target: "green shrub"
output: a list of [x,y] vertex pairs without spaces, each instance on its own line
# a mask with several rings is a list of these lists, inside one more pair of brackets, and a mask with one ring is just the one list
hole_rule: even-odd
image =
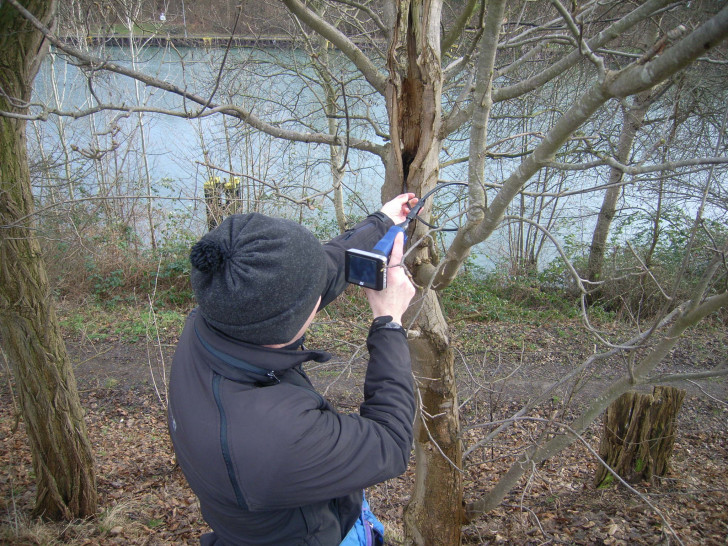
[[77,204],[63,214],[45,216],[40,223],[40,240],[50,283],[56,297],[61,300],[91,301],[113,306],[125,303],[146,302],[151,297],[158,306],[189,307],[193,301],[189,281],[188,250],[196,238],[186,227],[190,217],[184,215],[174,216],[168,213],[157,237],[157,249],[151,249],[147,236],[143,235],[148,227],[146,221],[127,223],[119,221],[107,222],[98,208]]
[[177,339],[184,324],[185,314],[179,311],[158,309],[152,314],[148,306],[138,302],[127,304],[121,302],[112,308],[107,305],[99,304],[67,307],[63,306],[58,310],[60,324],[66,334],[95,341],[120,340],[126,342],[148,341],[156,344],[158,338],[164,340]]
[[[617,313],[633,316],[650,317],[666,306],[668,310],[689,298],[715,254],[714,249],[722,247],[728,235],[728,231],[724,225],[711,220],[704,220],[693,242],[690,255],[686,258],[693,221],[684,211],[677,209],[664,210],[656,243],[653,239],[653,221],[645,212],[638,212],[617,222],[612,239],[611,251],[605,260],[603,275],[605,282],[599,288],[595,302]],[[665,294],[672,297],[672,302],[666,299]],[[645,264],[649,269],[649,275],[644,269]],[[622,242],[628,240],[631,248]]]
[[535,272],[527,275],[511,276],[501,273],[499,269],[487,273],[477,268],[469,268],[458,276],[449,287],[441,293],[443,306],[450,320],[506,321],[539,323],[555,317],[574,317],[578,311],[578,299],[568,296],[563,290],[547,286]]

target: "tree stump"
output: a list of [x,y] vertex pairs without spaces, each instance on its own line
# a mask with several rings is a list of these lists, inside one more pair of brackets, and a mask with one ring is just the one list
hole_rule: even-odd
[[[669,469],[669,461],[672,454],[675,436],[675,420],[685,395],[685,391],[671,387],[655,386],[652,394],[643,394],[632,391],[624,394],[607,408],[599,451],[600,457],[625,480],[633,483],[643,480],[650,481],[653,477],[666,475]],[[612,483],[614,477],[601,463],[596,471],[595,484],[598,488]]]

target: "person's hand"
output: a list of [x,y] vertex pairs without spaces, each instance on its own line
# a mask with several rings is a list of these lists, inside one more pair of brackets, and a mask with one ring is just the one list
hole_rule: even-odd
[[405,193],[396,197],[382,206],[381,211],[393,221],[395,225],[404,222],[412,207],[416,205],[418,201],[414,193]]
[[374,318],[389,315],[393,317],[393,321],[401,324],[402,316],[407,309],[411,300],[415,293],[415,288],[404,270],[403,258],[404,244],[404,235],[400,233],[396,236],[389,260],[387,275],[387,287],[380,291],[365,289],[366,293]]

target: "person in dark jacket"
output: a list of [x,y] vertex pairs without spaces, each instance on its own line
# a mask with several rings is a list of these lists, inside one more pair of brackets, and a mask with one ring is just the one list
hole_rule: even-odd
[[415,292],[401,265],[404,241],[399,234],[390,258],[387,287],[381,291],[365,291],[374,317],[367,339],[369,358],[364,386],[364,400],[358,414],[340,414],[315,390],[301,366],[305,361],[325,362],[331,355],[303,347],[303,335],[316,314],[345,290],[344,253],[349,247],[370,250],[394,223],[401,223],[416,201],[413,194],[402,194],[344,234],[323,245],[298,223],[254,213],[230,216],[193,246],[191,253],[191,283],[199,306],[189,315],[174,356],[169,387],[169,428],[178,464],[198,498],[202,515],[213,531],[200,537],[202,545],[329,545],[350,544],[362,525],[363,489],[405,472],[413,438],[414,401],[409,352],[401,318]]

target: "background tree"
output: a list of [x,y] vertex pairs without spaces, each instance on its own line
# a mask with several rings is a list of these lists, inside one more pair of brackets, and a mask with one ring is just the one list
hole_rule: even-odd
[[[0,109],[6,113],[0,120],[0,235],[0,336],[14,374],[19,400],[33,455],[33,464],[37,479],[36,514],[52,518],[82,518],[95,514],[97,501],[93,457],[71,367],[54,310],[42,255],[34,233],[33,204],[26,146],[26,119],[34,78],[49,47],[42,33],[36,29],[12,6],[4,2],[0,8]],[[55,2],[29,1],[27,5],[45,25],[52,28],[55,14]]]

